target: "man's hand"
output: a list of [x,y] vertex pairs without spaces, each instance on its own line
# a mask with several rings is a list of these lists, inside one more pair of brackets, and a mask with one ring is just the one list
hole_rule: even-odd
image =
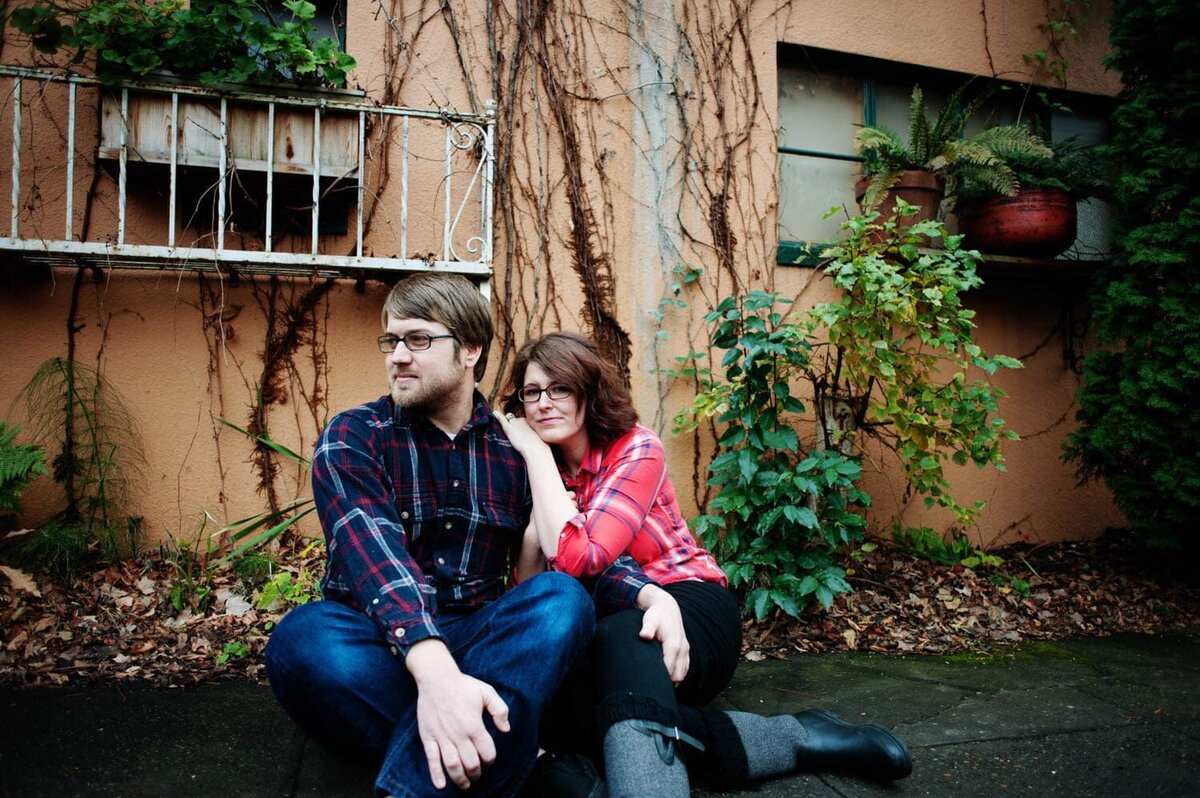
[[645,640],[657,639],[662,644],[664,664],[673,683],[677,685],[685,678],[690,666],[690,647],[687,639],[678,605],[673,597],[655,584],[643,587],[637,597],[637,606],[644,610],[643,624],[639,636]]
[[432,783],[438,790],[446,787],[446,776],[461,790],[466,790],[496,758],[496,747],[483,722],[483,712],[490,714],[497,731],[509,731],[508,707],[493,687],[461,672],[444,643],[434,638],[413,645],[406,658],[406,665],[416,681],[418,690],[417,713],[418,729],[429,766]]

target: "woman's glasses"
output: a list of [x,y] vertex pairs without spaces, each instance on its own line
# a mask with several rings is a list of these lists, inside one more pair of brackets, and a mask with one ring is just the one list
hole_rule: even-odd
[[544,392],[550,400],[562,400],[573,396],[573,390],[568,386],[561,384],[555,384],[544,388],[540,388],[533,386],[526,386],[520,389],[517,393],[518,398],[525,404],[533,404],[538,402]]

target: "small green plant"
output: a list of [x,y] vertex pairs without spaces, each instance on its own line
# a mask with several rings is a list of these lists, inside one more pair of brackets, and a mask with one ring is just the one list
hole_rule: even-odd
[[992,126],[970,136],[965,135],[966,124],[987,101],[989,94],[985,92],[970,100],[965,99],[966,85],[949,96],[931,123],[921,86],[914,86],[911,101],[908,140],[904,140],[897,132],[880,125],[865,126],[855,133],[854,145],[865,152],[867,172],[872,176],[862,203],[865,211],[876,208],[899,179],[902,171],[909,169],[928,170],[942,178],[948,198],[956,196],[962,170],[969,167],[973,178],[997,193],[1009,196],[1016,194],[1019,183],[1015,172],[1004,159],[1015,152],[1052,157],[1052,153],[1040,139],[1025,127],[1017,125]]
[[178,541],[173,552],[167,555],[165,560],[175,573],[169,597],[169,601],[176,612],[181,612],[185,609],[190,609],[197,614],[201,614],[207,610],[213,601],[213,576],[207,555],[212,551],[200,552],[198,545],[195,549],[186,541]]
[[24,489],[35,477],[49,474],[45,464],[44,452],[40,446],[29,444],[20,444],[15,442],[20,427],[9,425],[0,420],[0,510],[16,511],[19,507],[19,500]]
[[270,580],[278,565],[270,555],[259,553],[248,553],[238,558],[233,561],[233,570],[246,585],[255,589]]
[[301,569],[294,575],[291,571],[283,570],[277,573],[265,583],[254,599],[254,604],[257,608],[267,610],[283,609],[307,603],[320,598],[320,588],[318,580],[306,569]]
[[22,391],[30,436],[52,454],[51,474],[62,488],[65,506],[56,518],[58,529],[84,529],[97,546],[102,557],[111,560],[137,551],[143,520],[131,512],[133,486],[139,482],[144,461],[139,433],[119,393],[93,369],[76,361],[56,357],[43,362]]
[[215,657],[215,663],[218,667],[224,665],[233,659],[240,659],[246,657],[249,653],[249,646],[243,641],[238,640],[225,643],[221,652]]
[[993,584],[1011,589],[1020,596],[1027,597],[1031,588],[1029,582],[1004,571],[1005,560],[1000,555],[986,551],[974,545],[966,536],[959,533],[952,533],[948,541],[929,527],[902,527],[897,525],[892,533],[896,541],[919,557],[952,566],[959,566],[984,573]]
[[949,565],[957,565],[972,554],[972,546],[968,538],[959,534],[952,534],[949,541],[929,527],[904,527],[898,524],[893,528],[893,536],[896,541],[916,555],[923,558]]
[[28,567],[44,571],[63,583],[69,582],[80,571],[88,567],[97,556],[95,542],[89,529],[77,523],[71,523],[55,518],[33,533],[22,538],[15,548],[14,556],[18,562]]
[[[315,507],[312,497],[299,497],[281,505],[278,510],[269,509],[235,521],[214,534],[214,542],[231,549],[216,562],[228,562],[265,546],[276,540],[288,530],[293,528],[304,517],[314,511]],[[310,461],[283,445],[269,438],[256,435],[224,419],[219,419],[220,423],[236,431],[259,444],[272,450],[306,469],[310,467]]]
[[306,0],[286,0],[283,4],[291,18],[276,20],[267,4],[250,0],[209,0],[141,2],[134,0],[92,0],[88,2],[39,2],[12,11],[10,20],[14,28],[28,36],[36,50],[53,55],[64,49],[72,53],[72,64],[94,56],[97,75],[107,80],[145,76],[154,71],[166,71],[204,83],[291,83],[303,85],[343,86],[348,71],[356,66],[353,58],[343,51],[335,38],[315,38],[314,18],[317,6]]

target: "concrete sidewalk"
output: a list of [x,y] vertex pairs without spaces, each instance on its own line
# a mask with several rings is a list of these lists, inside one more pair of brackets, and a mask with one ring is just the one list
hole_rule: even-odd
[[[744,664],[722,700],[726,706],[766,713],[792,712],[809,707],[827,708],[850,720],[870,720],[893,727],[913,750],[913,776],[888,788],[829,774],[804,775],[755,785],[735,795],[783,796],[991,796],[996,795],[1191,796],[1200,794],[1200,629],[1171,637],[1128,636],[1029,646],[1013,654],[990,657],[892,657],[846,654]],[[373,772],[337,758],[307,742],[277,706],[267,687],[244,683],[219,683],[186,690],[127,685],[94,687],[84,690],[0,690],[0,796],[370,796]]]

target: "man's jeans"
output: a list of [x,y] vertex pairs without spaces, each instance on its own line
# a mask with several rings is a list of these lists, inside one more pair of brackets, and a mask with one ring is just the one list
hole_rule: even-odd
[[[452,782],[442,791],[434,789],[416,724],[417,689],[400,656],[396,656],[375,623],[364,614],[337,602],[321,601],[294,608],[279,622],[268,643],[265,660],[269,681],[280,703],[310,736],[329,747],[383,762],[375,787],[382,794],[418,797],[458,793]],[[512,795],[519,789],[535,760],[540,716],[579,652],[587,646],[596,622],[591,598],[575,579],[560,573],[543,573],[515,587],[496,601],[468,614],[438,616],[438,625],[462,672],[494,686],[509,708],[510,732],[498,733],[485,712],[485,723],[497,746],[496,760],[473,786],[470,795]]]

